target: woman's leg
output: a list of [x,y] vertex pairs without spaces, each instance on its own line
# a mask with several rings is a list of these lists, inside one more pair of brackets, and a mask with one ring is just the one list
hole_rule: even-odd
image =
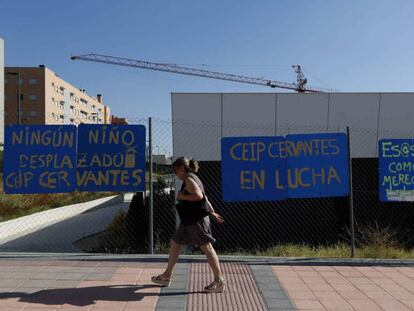
[[221,270],[218,257],[211,243],[210,242],[201,246],[200,248],[207,257],[208,261],[209,264],[213,272],[215,280],[220,279],[224,279]]
[[177,263],[180,253],[181,249],[181,245],[177,243],[173,240],[171,238],[170,242],[170,246],[168,263],[167,267],[164,273],[163,272],[163,277],[168,278],[168,279],[171,278],[172,273],[176,263]]

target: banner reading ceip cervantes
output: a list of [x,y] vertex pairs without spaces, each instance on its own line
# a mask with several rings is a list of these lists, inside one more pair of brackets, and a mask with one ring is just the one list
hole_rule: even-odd
[[221,140],[222,178],[222,190],[224,200],[228,202],[241,201],[258,201],[281,200],[288,198],[301,198],[345,196],[349,194],[349,173],[347,136],[343,133],[325,133],[319,134],[288,135],[286,138],[282,137],[226,137]]

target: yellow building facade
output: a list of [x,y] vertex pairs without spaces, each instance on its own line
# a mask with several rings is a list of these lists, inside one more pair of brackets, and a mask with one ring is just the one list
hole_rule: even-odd
[[38,67],[4,67],[4,91],[5,95],[4,116],[5,125],[12,124],[71,124],[78,125],[82,123],[97,124],[111,124],[110,108],[102,103],[102,94],[99,94],[95,97],[88,95],[84,89],[79,89],[64,80],[47,67],[41,65]]

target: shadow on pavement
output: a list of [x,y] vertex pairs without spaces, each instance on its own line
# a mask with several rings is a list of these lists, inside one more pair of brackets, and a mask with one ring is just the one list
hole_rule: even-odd
[[102,286],[79,288],[72,288],[50,289],[43,290],[30,294],[22,292],[6,292],[0,293],[0,299],[13,298],[20,298],[19,302],[43,304],[46,305],[59,305],[68,304],[76,306],[85,306],[93,304],[97,301],[139,301],[148,296],[178,296],[199,293],[203,292],[172,291],[165,293],[148,292],[140,293],[139,290],[150,288],[159,288],[159,286],[153,285],[134,286],[128,285],[118,285],[114,286]]

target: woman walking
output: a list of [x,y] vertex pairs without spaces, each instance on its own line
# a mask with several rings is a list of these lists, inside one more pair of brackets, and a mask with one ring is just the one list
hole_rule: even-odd
[[189,245],[198,246],[207,257],[208,262],[214,275],[214,281],[203,289],[208,293],[217,293],[225,291],[225,281],[220,266],[218,257],[211,243],[215,241],[212,235],[209,216],[218,223],[223,223],[223,218],[215,212],[204,192],[204,187],[201,181],[195,173],[198,171],[198,163],[192,159],[190,160],[184,157],[179,157],[172,165],[175,175],[183,182],[181,189],[177,195],[177,210],[180,216],[181,222],[178,228],[171,238],[168,263],[166,270],[162,274],[152,277],[152,282],[169,287],[173,270],[180,254],[182,245]]

